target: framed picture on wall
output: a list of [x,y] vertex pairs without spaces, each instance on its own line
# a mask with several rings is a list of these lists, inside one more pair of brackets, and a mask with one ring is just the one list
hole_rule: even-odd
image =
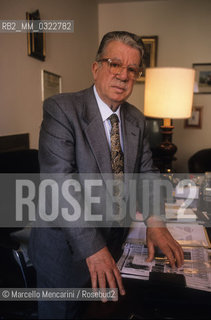
[[192,113],[191,117],[185,120],[185,128],[196,128],[201,129],[202,127],[202,111],[203,107],[201,106],[195,106],[194,108],[193,106]]
[[41,85],[42,101],[43,101],[49,97],[58,94],[62,92],[62,89],[61,76],[51,72],[45,70],[41,70]]
[[143,64],[143,72],[141,76],[136,80],[139,82],[144,82],[145,80],[145,69],[151,67],[155,67],[157,64],[157,56],[158,40],[158,36],[144,36],[142,37],[141,37],[144,44],[145,52],[144,51]]
[[[45,60],[45,33],[39,32],[33,32],[29,30],[27,33],[27,49],[28,55],[32,57],[40,60],[43,61]],[[31,13],[27,12],[26,13],[26,17],[28,24],[29,25],[33,23],[33,21],[40,20],[40,15],[39,10],[37,10]]]
[[211,63],[202,63],[200,64],[193,64],[193,68],[195,69],[195,88],[194,93],[199,94],[211,94]]

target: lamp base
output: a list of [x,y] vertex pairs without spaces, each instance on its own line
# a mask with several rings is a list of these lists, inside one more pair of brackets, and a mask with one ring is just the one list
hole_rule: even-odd
[[177,149],[176,145],[172,143],[172,138],[173,130],[174,126],[169,125],[167,126],[163,125],[162,127],[161,125],[162,140],[161,144],[154,151],[155,159],[156,159],[155,163],[159,168],[162,173],[170,173],[174,171],[172,167],[172,161],[177,159],[174,156],[177,150]]

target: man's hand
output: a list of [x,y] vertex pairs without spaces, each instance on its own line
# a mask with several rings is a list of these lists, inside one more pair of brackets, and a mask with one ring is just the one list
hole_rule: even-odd
[[95,290],[99,286],[100,289],[104,289],[107,287],[107,283],[110,288],[116,288],[118,284],[119,290],[121,295],[125,295],[125,290],[123,286],[122,279],[119,271],[114,260],[109,251],[107,247],[104,247],[104,248],[100,250],[91,256],[85,259],[88,266],[91,278],[92,286]]
[[176,261],[177,267],[181,267],[184,262],[184,256],[183,251],[181,247],[177,241],[173,238],[168,230],[165,226],[159,227],[154,226],[156,227],[148,227],[147,230],[147,239],[148,253],[148,257],[147,261],[150,262],[154,259],[154,254],[155,250],[154,247],[157,246],[162,250],[163,254],[165,254],[169,260],[170,264],[172,268],[175,268],[175,259]]

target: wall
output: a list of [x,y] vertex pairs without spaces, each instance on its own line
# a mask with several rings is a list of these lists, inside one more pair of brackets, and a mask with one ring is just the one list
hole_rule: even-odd
[[32,12],[39,8],[40,14],[42,19],[73,19],[75,22],[75,32],[70,34],[60,33],[56,34],[50,33],[46,33],[46,59],[44,63],[27,55],[27,38],[26,33],[12,33],[8,34],[0,33],[0,135],[5,135],[30,132],[30,146],[37,149],[38,141],[39,129],[42,117],[41,86],[41,68],[62,76],[62,92],[79,90],[92,84],[91,64],[95,56],[98,39],[98,32],[97,5],[95,0],[88,1],[82,0],[0,0],[0,5],[1,19],[7,19],[24,20],[26,11]]
[[[114,30],[127,30],[142,35],[158,35],[159,39],[158,48],[158,66],[192,67],[192,63],[211,63],[211,42],[210,38],[211,30],[211,0],[178,0],[156,1],[135,1],[121,2],[106,3],[102,0],[99,4],[99,39],[106,32]],[[211,148],[211,130],[210,126],[211,112],[211,94],[201,95],[194,95],[194,105],[204,106],[203,110],[202,129],[184,129],[184,120],[178,120],[174,122],[175,126],[173,139],[178,148],[176,156],[177,160],[174,165],[178,172],[187,172],[187,160],[196,151],[203,148]],[[142,110],[144,101],[144,84],[137,83],[134,88],[134,91],[129,101]]]

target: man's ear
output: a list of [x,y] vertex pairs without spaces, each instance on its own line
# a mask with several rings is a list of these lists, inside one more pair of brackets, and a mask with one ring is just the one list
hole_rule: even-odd
[[94,80],[96,80],[97,74],[100,67],[99,63],[95,61],[92,66],[92,72]]

